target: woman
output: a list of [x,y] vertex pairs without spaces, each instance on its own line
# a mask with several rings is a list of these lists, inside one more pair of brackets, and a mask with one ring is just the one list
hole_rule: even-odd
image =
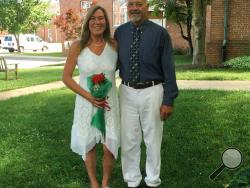
[[[64,69],[63,78],[63,82],[72,90],[77,94],[75,105],[74,118],[71,135],[71,149],[78,154],[81,155],[85,163],[92,188],[99,188],[99,184],[96,177],[96,144],[100,142],[103,144],[103,149],[104,153],[103,158],[103,169],[102,188],[108,187],[108,183],[111,173],[114,161],[118,154],[118,149],[120,145],[120,132],[119,115],[118,98],[115,85],[115,72],[117,60],[117,55],[115,41],[111,39],[109,22],[106,11],[101,6],[94,6],[88,11],[82,31],[81,39],[73,43],[70,49]],[[108,94],[108,98],[100,100],[92,95],[87,85],[87,76],[104,73],[105,77],[112,82],[112,87]],[[99,109],[108,104],[112,110],[108,111],[105,111],[106,137],[96,128],[91,125],[91,120],[98,107]],[[78,85],[72,78],[73,72],[77,64],[80,74],[80,80]]]

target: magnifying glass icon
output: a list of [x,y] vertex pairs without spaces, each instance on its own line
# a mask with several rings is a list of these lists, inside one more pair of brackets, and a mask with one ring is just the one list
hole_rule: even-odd
[[234,169],[240,166],[240,165],[242,161],[242,155],[240,151],[236,148],[229,148],[225,150],[222,155],[222,162],[221,166],[217,169],[210,175],[210,179],[213,180],[222,172],[224,168]]

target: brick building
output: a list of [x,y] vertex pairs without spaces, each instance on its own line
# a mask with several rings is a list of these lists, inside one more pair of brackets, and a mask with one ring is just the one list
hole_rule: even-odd
[[[228,0],[229,4],[228,9],[227,45],[225,55],[226,59],[242,55],[250,55],[250,5],[247,0]],[[224,0],[211,0],[211,6],[207,7],[206,39],[206,55],[207,63],[212,64],[217,64],[221,62],[222,58],[222,47],[224,36]],[[107,10],[110,21],[111,28],[113,32],[117,26],[127,21],[126,0],[51,0],[52,6],[51,11],[58,14],[63,13],[71,8],[80,14],[80,10],[92,3],[95,3],[102,6]],[[161,19],[150,17],[153,21],[167,28],[172,38],[174,48],[180,49],[184,49],[188,48],[188,44],[180,35],[179,27],[175,24],[168,21],[166,22]],[[58,31],[53,24],[48,28],[42,28],[39,33],[39,36],[48,41],[53,42],[62,42],[64,38],[63,34]]]
[[[227,19],[228,21],[227,34],[226,38],[227,42],[225,53],[225,59],[229,59],[235,57],[245,55],[250,55],[250,7],[249,0],[228,0],[228,15]],[[208,64],[218,64],[222,62],[222,48],[224,37],[224,29],[225,9],[224,0],[212,0],[210,5],[207,6],[206,29],[206,60]],[[188,48],[188,44],[181,36],[179,27],[175,24],[173,22],[167,21],[167,28],[172,38],[173,43],[173,47],[177,49],[184,49]]]
[[[227,44],[225,52],[225,58],[228,59],[238,56],[246,55],[250,55],[250,7],[249,0],[228,0],[228,15],[227,34],[226,41],[227,39]],[[206,55],[207,63],[212,64],[219,64],[222,60],[222,47],[224,36],[224,19],[226,18],[224,0],[212,0],[211,7],[211,22],[210,29],[206,49]]]

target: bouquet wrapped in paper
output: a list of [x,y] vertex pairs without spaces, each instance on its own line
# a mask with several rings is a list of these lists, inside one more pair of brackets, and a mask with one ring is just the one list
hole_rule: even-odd
[[[105,100],[107,97],[107,95],[112,86],[112,82],[107,79],[103,73],[99,74],[95,74],[88,77],[87,78],[87,85],[89,89],[91,94],[96,98],[100,99],[101,100]],[[96,112],[93,116],[91,121],[91,125],[100,130],[102,134],[104,137],[105,139],[106,133],[105,122],[104,113],[105,115],[105,110],[110,110],[110,108],[106,102],[104,102],[103,107],[104,108],[98,108]]]

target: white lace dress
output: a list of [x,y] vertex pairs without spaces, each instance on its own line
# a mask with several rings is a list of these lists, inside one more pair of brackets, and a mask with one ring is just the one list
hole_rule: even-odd
[[94,113],[96,112],[97,108],[95,107],[84,98],[77,94],[75,103],[74,118],[71,134],[71,147],[72,151],[82,156],[83,160],[85,160],[86,155],[96,144],[100,142],[106,145],[110,152],[111,151],[116,159],[118,154],[118,149],[120,146],[120,119],[118,98],[117,91],[115,83],[115,71],[117,59],[117,54],[115,50],[107,43],[101,55],[97,55],[88,48],[84,48],[78,57],[77,63],[80,74],[80,79],[79,83],[81,87],[88,91],[87,82],[87,77],[94,74],[104,73],[107,79],[109,79],[112,83],[112,87],[108,94],[108,102],[111,108],[111,111],[105,111],[106,133],[106,138],[105,141],[100,131],[94,127],[91,126],[91,120]]

